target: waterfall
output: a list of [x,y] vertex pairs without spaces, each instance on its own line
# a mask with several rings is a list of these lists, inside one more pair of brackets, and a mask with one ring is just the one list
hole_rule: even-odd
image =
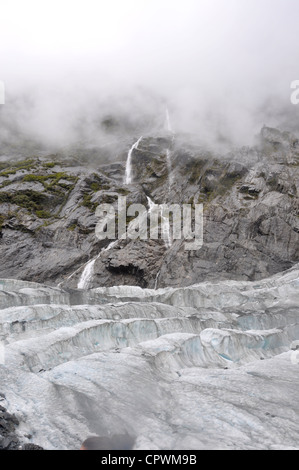
[[169,149],[167,149],[166,152],[167,167],[168,171],[168,191],[172,190],[171,189],[172,183],[172,168],[171,157],[171,153]]
[[162,270],[159,270],[156,276],[155,281],[154,290],[156,290],[158,285],[158,281],[161,271]]
[[151,213],[153,209],[156,205],[150,197],[146,196],[147,198],[148,203],[149,205],[149,209],[148,213],[150,214]]
[[[162,225],[161,232],[166,248],[170,248],[172,245],[172,241],[170,233],[170,228],[169,219],[163,215],[162,206],[158,205],[162,221]],[[151,213],[153,209],[156,205],[153,201],[149,196],[146,196],[148,201],[149,207],[148,214],[152,214]]]
[[86,289],[88,286],[92,277],[93,277],[94,269],[94,265],[97,258],[96,258],[87,263],[87,264],[84,269],[77,286],[80,289]]
[[170,248],[172,244],[172,242],[170,234],[170,227],[169,218],[164,217],[162,211],[161,210],[161,217],[163,222],[164,220],[164,225],[162,221],[162,237],[164,241],[166,248]]
[[164,126],[166,131],[173,133],[173,130],[171,125],[169,111],[167,107],[166,106],[165,113],[165,122]]
[[[168,190],[170,191],[172,184],[172,180],[171,175],[172,171],[171,156],[171,152],[169,148],[167,148],[166,153],[166,157],[168,173],[168,179],[169,183],[168,184]],[[172,135],[172,143],[174,139],[174,132],[171,125],[170,117],[168,108],[166,106],[165,111],[165,120],[164,127],[166,131],[171,133]]]
[[130,150],[129,150],[126,164],[125,177],[125,181],[124,179],[125,184],[131,184],[132,182],[132,163],[131,165],[133,151],[138,148],[138,146],[141,140],[142,140],[142,135],[138,140],[138,141],[134,143]]
[[93,277],[94,273],[94,266],[96,261],[100,256],[102,252],[108,251],[116,245],[117,241],[118,240],[111,242],[107,247],[102,249],[98,255],[87,263],[83,271],[78,283],[77,288],[80,289],[87,289]]

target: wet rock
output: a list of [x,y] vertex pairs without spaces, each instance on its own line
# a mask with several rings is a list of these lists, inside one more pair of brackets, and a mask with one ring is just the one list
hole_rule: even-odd
[[36,445],[35,444],[27,443],[28,444],[24,444],[20,450],[30,450],[28,451],[37,450],[44,450],[43,447]]
[[15,433],[19,422],[15,415],[8,413],[6,409],[2,406],[0,406],[0,450],[17,450],[20,445],[19,439]]
[[[34,174],[30,167],[0,179],[0,233],[1,277],[21,279],[74,288],[78,283],[86,262],[95,258],[110,241],[99,241],[94,234],[98,220],[95,214],[96,207],[103,202],[109,202],[117,212],[117,195],[126,196],[128,206],[133,203],[147,204],[147,195],[157,204],[169,203],[194,205],[201,202],[204,207],[204,245],[199,251],[186,252],[184,240],[176,240],[169,249],[162,240],[133,241],[128,239],[120,242],[108,252],[102,252],[94,265],[94,275],[90,287],[130,284],[154,288],[158,276],[158,287],[188,285],[205,280],[236,279],[243,280],[257,280],[287,269],[299,261],[298,183],[299,179],[298,148],[295,137],[289,133],[264,127],[261,132],[259,144],[255,147],[238,149],[224,155],[218,155],[180,136],[171,139],[166,136],[145,137],[132,155],[133,171],[133,185],[124,185],[125,161],[89,168],[85,160],[72,166],[56,162],[54,167],[46,167],[42,159],[33,160]],[[171,175],[167,159],[167,151],[171,157]],[[127,154],[122,146],[120,153],[125,160]],[[126,143],[128,152],[131,143]]]

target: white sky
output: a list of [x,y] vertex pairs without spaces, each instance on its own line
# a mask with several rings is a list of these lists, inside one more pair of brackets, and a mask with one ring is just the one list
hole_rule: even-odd
[[45,82],[58,89],[67,90],[73,87],[92,90],[108,90],[112,93],[137,84],[166,95],[180,105],[195,105],[211,98],[211,105],[227,106],[228,97],[239,101],[242,95],[242,105],[248,107],[260,100],[263,95],[278,93],[288,99],[290,82],[299,77],[298,36],[299,0],[38,0],[0,0],[0,80],[5,81],[6,89],[21,88],[29,83],[42,93]]
[[279,67],[291,68],[296,60],[296,41],[298,33],[299,0],[50,0],[1,0],[0,5],[1,26],[0,31],[0,75],[19,73],[27,75],[30,71],[43,68],[46,73],[60,72],[54,68],[79,70],[105,67],[115,73],[120,72],[132,77],[149,74],[160,77],[168,72],[178,72],[179,78],[192,80],[193,74],[200,75],[202,66],[207,69],[204,73],[222,70],[226,76],[229,67],[242,74],[241,68],[246,72],[253,67],[256,73],[274,63]]

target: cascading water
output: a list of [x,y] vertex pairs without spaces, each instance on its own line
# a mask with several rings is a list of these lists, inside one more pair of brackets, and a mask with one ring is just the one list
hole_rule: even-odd
[[[167,148],[166,153],[166,158],[168,173],[168,188],[169,192],[171,190],[172,182],[172,167],[171,156],[171,152],[169,148]],[[172,142],[174,139],[174,133],[173,129],[171,125],[170,116],[168,108],[166,106],[165,113],[165,122],[164,127],[166,131],[172,134]]]
[[[162,222],[161,232],[166,248],[170,248],[172,245],[172,241],[170,232],[170,228],[169,219],[165,216],[163,215],[163,211],[161,206],[159,204],[159,211],[161,216]],[[156,207],[156,205],[153,201],[148,195],[147,197],[149,208],[148,214],[151,214],[152,210]]]
[[166,152],[166,157],[168,173],[168,188],[169,192],[171,190],[172,182],[172,171],[171,154],[170,149],[167,149]]
[[150,214],[156,205],[153,201],[149,196],[147,196],[148,206],[149,204],[149,209],[148,213]]
[[98,255],[87,263],[83,271],[78,283],[77,288],[80,289],[87,289],[93,277],[94,273],[94,266],[96,261],[100,256],[102,252],[108,251],[116,245],[117,241],[112,241],[107,247],[102,249]]
[[171,124],[169,112],[168,108],[166,106],[165,113],[165,122],[164,126],[166,131],[173,133],[173,130]]
[[162,226],[162,237],[164,241],[166,248],[170,248],[172,244],[172,241],[170,233],[170,228],[169,219],[163,215],[162,211],[161,210]]
[[138,148],[138,146],[143,137],[141,136],[138,140],[138,141],[134,143],[130,150],[129,150],[126,164],[125,177],[125,179],[124,180],[125,184],[131,184],[132,182],[132,155],[134,150]]
[[94,272],[94,266],[95,262],[98,257],[95,258],[89,262],[88,262],[83,271],[77,286],[80,289],[87,289]]
[[161,271],[159,270],[156,276],[155,281],[154,290],[156,290],[158,285],[158,281],[160,276]]

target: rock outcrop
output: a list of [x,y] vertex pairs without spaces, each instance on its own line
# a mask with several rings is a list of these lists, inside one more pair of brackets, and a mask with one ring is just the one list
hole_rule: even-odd
[[0,450],[17,450],[20,446],[20,442],[18,437],[15,433],[16,429],[19,424],[19,422],[15,415],[8,413],[5,407],[2,405],[5,400],[5,395],[0,392]]
[[[65,161],[58,155],[42,156],[12,163],[2,161],[0,175],[0,237],[1,277],[14,278],[56,285],[61,282],[63,286],[76,287],[86,263],[97,256],[110,240],[99,241],[94,234],[98,220],[94,212],[100,203],[110,203],[117,207],[118,196],[127,196],[127,206],[133,203],[148,205],[148,196],[155,203],[189,204],[204,203],[204,246],[198,251],[185,251],[184,240],[175,240],[169,249],[162,240],[120,240],[110,249],[102,252],[95,261],[89,287],[120,285],[135,285],[143,287],[186,286],[205,280],[235,279],[240,280],[258,280],[289,268],[299,260],[299,204],[298,200],[299,172],[299,144],[297,138],[289,133],[264,127],[261,132],[259,141],[254,148],[242,148],[225,155],[218,155],[197,145],[186,142],[185,137],[168,135],[153,137],[144,137],[132,154],[133,184],[124,185],[125,162],[100,165],[101,155],[97,166],[80,165],[76,158]],[[118,151],[125,156],[125,147]]]
[[39,446],[30,442],[24,442],[33,437],[30,435],[26,435],[22,437],[17,434],[18,428],[20,423],[17,417],[13,414],[9,413],[3,405],[6,401],[5,394],[0,393],[0,450],[45,450],[40,446]]

